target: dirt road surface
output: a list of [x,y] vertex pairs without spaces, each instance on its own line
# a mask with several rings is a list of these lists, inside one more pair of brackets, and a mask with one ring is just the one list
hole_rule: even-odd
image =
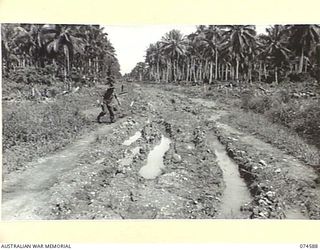
[[[2,219],[9,220],[52,219],[213,219],[255,218],[320,219],[320,187],[316,182],[317,176],[313,169],[252,135],[231,126],[223,119],[229,112],[229,108],[212,100],[191,98],[181,93],[168,91],[152,86],[135,84],[129,89],[130,95],[120,97],[127,102],[126,116],[113,123],[93,124],[95,129],[60,151],[29,163],[25,171],[16,171],[6,175],[3,183],[2,208]],[[98,107],[83,112],[86,117],[93,121],[99,112]]]

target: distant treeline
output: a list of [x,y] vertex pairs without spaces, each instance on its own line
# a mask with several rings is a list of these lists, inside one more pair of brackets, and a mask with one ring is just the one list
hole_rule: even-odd
[[29,67],[44,68],[48,66],[53,67],[57,75],[68,80],[73,70],[81,75],[100,78],[105,76],[110,69],[113,74],[118,77],[120,76],[120,67],[116,57],[115,50],[108,38],[107,33],[103,32],[103,28],[98,25],[38,24],[2,24],[1,34],[2,38],[1,42],[4,76],[9,73],[18,69]]
[[151,80],[159,82],[186,81],[211,83],[215,80],[229,80],[249,82],[255,81],[274,82],[279,82],[287,79],[297,81],[312,77],[320,82],[320,25],[274,25],[267,29],[265,34],[256,34],[254,25],[208,25],[210,26],[200,25],[194,33],[185,36],[178,30],[173,30],[165,34],[160,41],[150,45],[146,52],[146,62],[139,62],[128,76],[140,80]]

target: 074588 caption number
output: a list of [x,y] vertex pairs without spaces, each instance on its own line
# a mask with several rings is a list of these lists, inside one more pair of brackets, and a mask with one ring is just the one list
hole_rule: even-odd
[[300,244],[300,248],[302,249],[307,248],[313,249],[318,248],[318,244]]

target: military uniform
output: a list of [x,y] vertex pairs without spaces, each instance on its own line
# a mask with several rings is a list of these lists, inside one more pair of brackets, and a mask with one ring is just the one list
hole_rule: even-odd
[[113,85],[113,81],[115,81],[111,78],[109,78],[108,81],[110,85],[110,86],[103,94],[103,101],[101,105],[102,110],[100,114],[98,115],[97,120],[100,124],[101,121],[100,120],[105,114],[106,116],[107,109],[110,115],[110,121],[113,123],[115,120],[115,112],[114,114],[115,109],[113,105],[113,103],[114,97],[118,102],[119,106],[120,104],[120,103],[114,91],[115,89]]

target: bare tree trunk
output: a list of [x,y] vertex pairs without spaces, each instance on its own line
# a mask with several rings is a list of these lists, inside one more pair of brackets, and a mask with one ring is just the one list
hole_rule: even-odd
[[187,66],[186,79],[187,83],[189,80],[190,66],[189,61],[189,59],[187,62]]
[[305,57],[305,71],[303,72],[307,73],[308,63],[307,59]]
[[167,72],[166,81],[168,84],[169,81],[169,77],[170,69],[169,65],[170,66],[169,60],[167,60]]
[[99,61],[97,56],[96,59],[96,73],[99,73]]
[[216,48],[215,55],[215,80],[219,79],[218,78],[218,52]]
[[239,82],[239,61],[237,57],[236,62],[236,81]]
[[226,63],[225,77],[225,81],[228,81],[228,63]]
[[262,68],[262,63],[263,62],[259,61],[259,82],[261,82],[261,76],[262,72],[261,74]]
[[173,74],[173,81],[176,82],[176,65],[175,61],[177,60],[173,60],[173,66],[172,70]]
[[299,73],[302,73],[303,69],[304,59],[304,48],[302,47],[301,55],[300,59],[299,68]]
[[209,78],[209,82],[211,85],[212,81],[213,69],[213,64],[214,63],[210,62],[210,67]]
[[249,82],[252,83],[252,67],[251,63],[249,63],[249,67],[248,74]]
[[202,79],[202,61],[200,61],[199,74],[199,80],[201,83]]
[[157,74],[156,78],[157,78],[156,80],[159,84],[160,82],[160,77],[159,64],[159,59],[157,62]]
[[207,77],[207,65],[208,63],[207,58],[204,63],[203,69],[202,72],[202,78],[204,81]]
[[193,61],[193,72],[194,78],[194,82],[197,82],[196,70],[195,65],[195,58]]

